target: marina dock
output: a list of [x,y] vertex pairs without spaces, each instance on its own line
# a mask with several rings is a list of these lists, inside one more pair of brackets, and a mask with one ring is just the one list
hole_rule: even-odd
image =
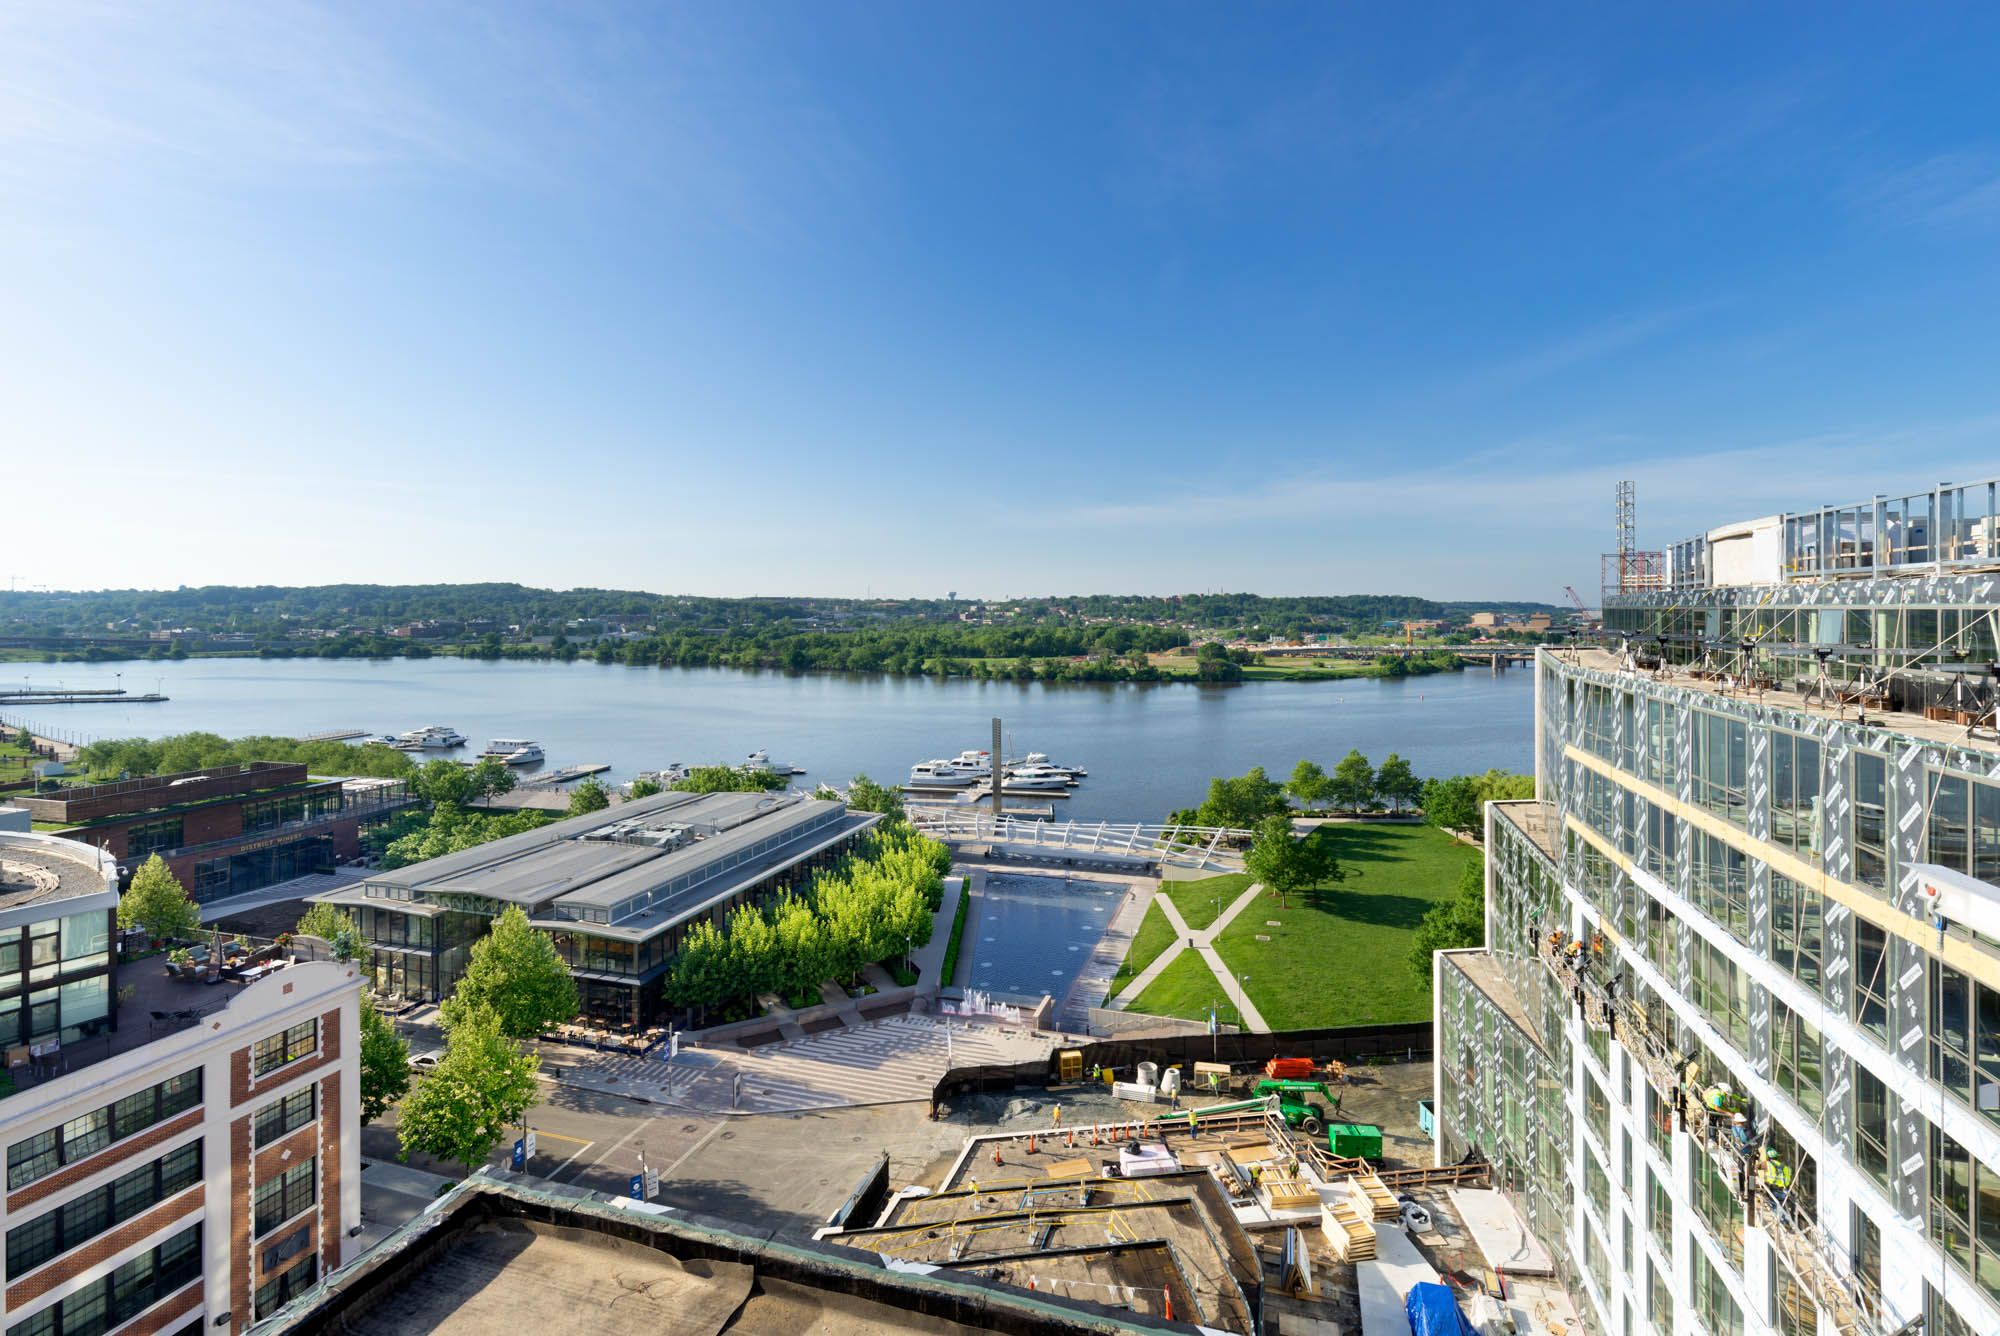
[[296,741],[303,743],[324,742],[340,742],[370,736],[365,730],[337,730],[298,737]]
[[169,697],[158,693],[131,694],[123,691],[106,689],[50,692],[16,690],[0,693],[0,704],[15,705],[81,704],[105,703],[120,704],[166,702]]
[[565,766],[551,771],[542,772],[520,779],[518,787],[527,789],[553,787],[612,769],[610,763],[592,763]]
[[[900,787],[904,794],[931,801],[972,802],[991,794],[990,782],[969,787],[905,784]],[[1072,795],[1065,789],[1006,787],[1003,782],[1002,797],[1028,797],[1040,799],[1068,798]],[[963,798],[956,796],[969,793],[973,796]]]

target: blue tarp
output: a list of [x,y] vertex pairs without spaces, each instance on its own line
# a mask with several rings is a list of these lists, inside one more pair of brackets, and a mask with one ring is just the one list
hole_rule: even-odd
[[1406,1310],[1413,1336],[1476,1336],[1475,1331],[1459,1310],[1449,1289],[1442,1284],[1426,1282],[1412,1286],[1406,1300]]

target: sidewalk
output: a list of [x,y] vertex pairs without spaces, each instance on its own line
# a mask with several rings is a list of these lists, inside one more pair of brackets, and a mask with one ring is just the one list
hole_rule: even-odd
[[1154,897],[1176,934],[1174,945],[1162,953],[1109,1003],[1113,1009],[1125,1009],[1191,945],[1199,954],[1227,997],[1239,1007],[1245,1029],[1258,1033],[1270,1033],[1270,1028],[1247,997],[1213,946],[1215,939],[1230,922],[1259,898],[1265,892],[1261,883],[1252,883],[1218,917],[1209,927],[1199,931],[1190,929],[1169,896],[1160,893]]

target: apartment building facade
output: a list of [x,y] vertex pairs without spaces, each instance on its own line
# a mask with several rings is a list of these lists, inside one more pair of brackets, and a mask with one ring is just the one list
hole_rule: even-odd
[[53,1070],[0,1101],[0,1143],[5,1145],[7,1179],[0,1206],[7,1261],[0,1322],[7,1336],[95,1336],[187,1331],[242,1331],[354,1255],[359,1224],[359,970],[349,963],[307,962],[284,967],[257,981],[174,1014],[162,1011],[149,975],[130,988],[113,1032],[63,1054],[65,1070]]
[[1536,683],[1537,799],[1487,809],[1487,948],[1435,960],[1440,1157],[1479,1150],[1569,1276],[1590,1326],[1609,1336],[1897,1336],[1979,1336],[2000,1331],[2000,738],[1994,727],[2000,555],[1991,482],[1729,525],[1676,547],[1670,588],[1607,596],[1603,647],[1539,652]]

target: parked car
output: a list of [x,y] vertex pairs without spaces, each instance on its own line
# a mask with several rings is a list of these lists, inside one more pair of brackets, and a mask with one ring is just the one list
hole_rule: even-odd
[[421,1074],[429,1074],[436,1069],[444,1055],[443,1050],[439,1049],[412,1055],[409,1065],[412,1071]]

